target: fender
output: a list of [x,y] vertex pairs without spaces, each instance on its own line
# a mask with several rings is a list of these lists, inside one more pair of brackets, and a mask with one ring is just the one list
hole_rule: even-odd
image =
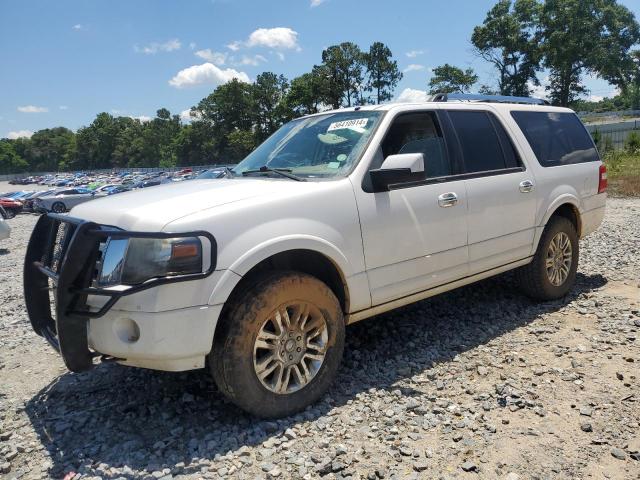
[[357,273],[345,255],[333,244],[321,238],[308,235],[290,235],[271,239],[260,244],[249,250],[233,263],[221,278],[211,295],[208,304],[213,305],[224,303],[242,277],[247,274],[250,270],[261,262],[279,253],[294,250],[311,250],[324,255],[335,264],[350,291],[348,279]]
[[574,193],[562,193],[550,204],[545,212],[543,217],[536,228],[535,233],[534,241],[531,253],[533,256],[537,250],[540,239],[545,228],[551,217],[559,207],[565,204],[572,204],[581,214],[582,210],[580,207],[580,201]]

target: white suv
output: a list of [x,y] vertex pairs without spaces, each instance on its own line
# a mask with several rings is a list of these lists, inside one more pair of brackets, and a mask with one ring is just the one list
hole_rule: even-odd
[[[573,112],[530,99],[439,95],[432,102],[351,108],[304,117],[286,124],[222,179],[181,182],[97,200],[75,207],[69,216],[51,214],[41,217],[31,237],[25,265],[25,298],[33,327],[60,351],[68,368],[76,372],[91,368],[95,357],[137,367],[174,371],[209,367],[221,391],[244,410],[267,418],[296,413],[318,399],[328,388],[336,374],[343,352],[346,325],[515,268],[525,293],[541,300],[561,298],[573,287],[578,263],[579,240],[599,227],[605,212],[606,170],[587,131]],[[55,312],[51,313],[49,293],[54,285]]]

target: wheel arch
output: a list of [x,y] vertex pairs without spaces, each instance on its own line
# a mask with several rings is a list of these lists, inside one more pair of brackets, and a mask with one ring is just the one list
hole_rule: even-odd
[[332,244],[323,240],[312,237],[295,237],[274,239],[247,252],[226,269],[226,273],[216,286],[209,299],[209,305],[226,303],[237,290],[247,285],[257,275],[270,270],[291,270],[310,274],[326,283],[338,299],[345,314],[349,312],[351,301],[349,283],[349,277],[354,273],[351,264],[340,250]]
[[577,200],[573,196],[568,196],[557,200],[548,210],[543,221],[543,226],[545,226],[553,216],[560,216],[568,219],[574,226],[578,234],[578,238],[581,238],[582,228],[582,219]]

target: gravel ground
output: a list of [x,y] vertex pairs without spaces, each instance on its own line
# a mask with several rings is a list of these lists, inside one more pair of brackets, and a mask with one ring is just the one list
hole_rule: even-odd
[[14,236],[0,246],[0,478],[255,478],[470,479],[640,479],[640,200],[611,199],[604,227],[583,242],[578,282],[572,294],[561,301],[535,304],[520,295],[509,273],[348,328],[344,363],[334,386],[319,404],[299,415],[280,421],[259,421],[244,414],[223,399],[206,373],[171,374],[104,364],[86,374],[70,374],[44,340],[31,332],[22,299],[21,271],[26,242],[37,217],[24,214],[10,221]]

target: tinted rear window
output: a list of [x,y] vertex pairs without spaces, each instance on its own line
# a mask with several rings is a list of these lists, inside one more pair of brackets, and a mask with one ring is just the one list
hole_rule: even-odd
[[457,134],[461,146],[464,159],[466,173],[482,172],[505,169],[506,165],[501,144],[491,119],[486,112],[476,111],[449,111],[449,115]]
[[599,155],[590,136],[576,115],[571,113],[543,112],[533,112],[513,111],[512,115],[527,139],[541,165],[546,167],[596,161],[600,160]]

